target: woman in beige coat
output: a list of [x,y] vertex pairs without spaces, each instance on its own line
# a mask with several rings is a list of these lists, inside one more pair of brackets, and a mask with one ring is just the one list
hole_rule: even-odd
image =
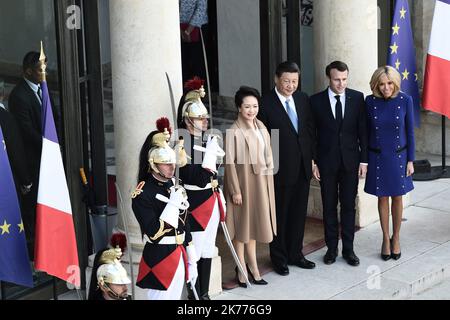
[[[227,203],[227,212],[226,223],[240,261],[242,265],[246,266],[244,250],[246,251],[248,260],[247,271],[250,276],[250,280],[255,284],[268,284],[260,276],[256,258],[256,241],[263,243],[270,243],[276,233],[276,219],[273,174],[273,161],[269,135],[268,131],[262,122],[256,119],[259,108],[260,95],[256,89],[248,87],[241,87],[235,94],[235,103],[239,111],[237,119],[226,133],[226,158],[224,186]],[[238,281],[240,286],[247,287],[242,278],[239,274]]]

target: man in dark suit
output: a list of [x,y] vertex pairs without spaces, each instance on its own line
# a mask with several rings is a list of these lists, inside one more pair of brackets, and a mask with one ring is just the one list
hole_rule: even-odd
[[277,234],[270,246],[270,253],[274,270],[281,275],[289,274],[288,264],[307,269],[315,268],[315,264],[304,257],[302,253],[304,232],[310,183],[312,175],[313,141],[314,125],[308,97],[305,93],[297,91],[300,71],[296,63],[290,62],[283,62],[276,68],[275,87],[269,94],[264,94],[258,117],[273,134],[276,129],[279,133],[279,169],[274,177],[275,187],[276,212],[277,224]]
[[[24,197],[22,212],[28,243],[34,242],[35,217],[35,211],[37,199],[37,190],[38,186],[42,144],[42,94],[40,84],[43,79],[43,75],[41,67],[42,63],[39,59],[40,55],[38,52],[28,52],[23,59],[23,77],[12,91],[9,97],[8,104],[9,110],[16,120],[21,133],[26,154],[27,163],[30,172],[32,185],[31,191],[28,195]],[[57,118],[55,114],[55,122],[57,122]],[[31,260],[33,256],[31,253]]]
[[[26,209],[26,200],[33,185],[31,179],[27,162],[27,154],[24,149],[23,142],[20,131],[16,123],[15,118],[6,110],[0,107],[0,127],[3,133],[4,141],[0,141],[0,147],[6,148],[10,165],[14,180],[17,194],[21,209],[23,222],[26,226],[28,220],[23,214]],[[33,252],[34,248],[29,240],[27,243],[29,254]],[[26,228],[25,230],[26,234],[28,231]]]
[[316,155],[316,165],[313,169],[314,177],[320,182],[323,208],[323,217],[325,233],[325,239],[328,249],[324,259],[325,265],[334,263],[338,254],[339,222],[338,224],[337,210],[338,198],[340,202],[340,216],[341,236],[343,244],[342,254],[347,263],[353,266],[359,265],[359,259],[353,251],[353,246],[355,226],[355,202],[358,185],[358,175],[363,178],[367,171],[367,139],[365,106],[363,93],[347,88],[348,67],[344,62],[336,61],[326,67],[326,74],[329,80],[329,86],[326,90],[311,96],[311,109],[315,119],[317,148]]
[[29,175],[29,172],[26,161],[26,156],[21,135],[18,127],[14,118],[7,110],[0,108],[0,127],[3,133],[4,141],[0,143],[0,147],[6,148],[11,168],[16,186],[18,193],[27,193],[31,187],[31,179]]

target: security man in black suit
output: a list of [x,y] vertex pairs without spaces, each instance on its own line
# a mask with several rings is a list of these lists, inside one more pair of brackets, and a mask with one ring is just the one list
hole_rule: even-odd
[[[41,156],[42,142],[42,94],[40,84],[43,79],[43,75],[41,67],[42,63],[39,59],[40,53],[31,51],[27,53],[23,60],[23,77],[14,88],[9,96],[8,107],[10,112],[15,118],[21,133],[26,154],[26,158],[30,173],[32,185],[31,190],[24,198],[22,212],[28,243],[34,242],[35,216]],[[59,125],[59,114],[53,109],[55,123],[58,133]],[[30,259],[33,260],[33,250],[31,250]]]
[[14,117],[6,110],[0,107],[0,127],[2,131],[4,139],[3,144],[0,140],[0,147],[6,148],[18,195],[18,196],[21,201],[21,196],[29,192],[31,188],[31,179],[29,173],[29,168],[27,167],[26,158],[27,155],[23,146],[22,138]]
[[[281,275],[289,275],[288,265],[295,265],[302,268],[311,269],[315,267],[314,263],[306,259],[302,253],[304,232],[310,183],[312,171],[314,144],[314,125],[308,97],[305,93],[298,91],[300,69],[295,62],[283,62],[276,68],[275,87],[270,93],[263,95],[262,102],[258,117],[273,134],[275,129],[279,131],[279,169],[274,177],[275,187],[276,212],[277,224],[277,234],[270,246],[271,260],[275,271]],[[275,162],[277,157],[274,154]]]
[[340,61],[335,61],[326,67],[326,74],[329,80],[329,86],[326,90],[311,96],[311,108],[315,119],[317,150],[316,165],[313,169],[314,177],[320,182],[323,207],[323,217],[326,243],[328,250],[324,258],[325,265],[335,263],[338,252],[339,226],[337,214],[338,199],[340,204],[340,216],[341,236],[343,244],[342,253],[347,263],[353,266],[359,265],[359,259],[353,251],[353,246],[355,226],[355,206],[359,177],[365,177],[367,170],[367,138],[365,106],[363,93],[346,88],[349,70],[346,64]]
[[[17,196],[20,204],[23,222],[25,226],[29,226],[29,215],[25,214],[28,207],[27,199],[29,198],[33,185],[28,164],[26,160],[28,156],[24,147],[22,136],[14,117],[6,110],[0,107],[0,126],[4,137],[4,141],[0,141],[0,147],[6,148],[15,184]],[[33,258],[34,252],[34,244],[31,240],[31,235],[32,231],[25,227],[25,231],[27,242],[28,255]]]

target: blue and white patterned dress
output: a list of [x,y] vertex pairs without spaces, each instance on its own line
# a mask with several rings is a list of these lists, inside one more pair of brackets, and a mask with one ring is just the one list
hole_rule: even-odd
[[203,25],[208,23],[208,15],[207,0],[179,0],[180,18],[180,23],[187,23],[195,27],[200,27]]

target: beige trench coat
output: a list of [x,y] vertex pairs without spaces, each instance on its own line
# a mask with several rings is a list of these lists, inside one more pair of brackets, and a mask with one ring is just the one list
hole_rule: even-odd
[[[246,243],[250,240],[255,240],[261,243],[270,243],[276,233],[276,218],[273,173],[273,159],[269,132],[261,121],[255,119],[255,123],[262,134],[264,146],[262,144],[262,140],[258,138],[256,130],[253,129],[239,117],[226,133],[226,159],[224,183],[224,191],[227,203],[227,211],[226,222],[231,238]],[[243,204],[239,206],[233,204],[232,198],[233,194],[242,194]]]

